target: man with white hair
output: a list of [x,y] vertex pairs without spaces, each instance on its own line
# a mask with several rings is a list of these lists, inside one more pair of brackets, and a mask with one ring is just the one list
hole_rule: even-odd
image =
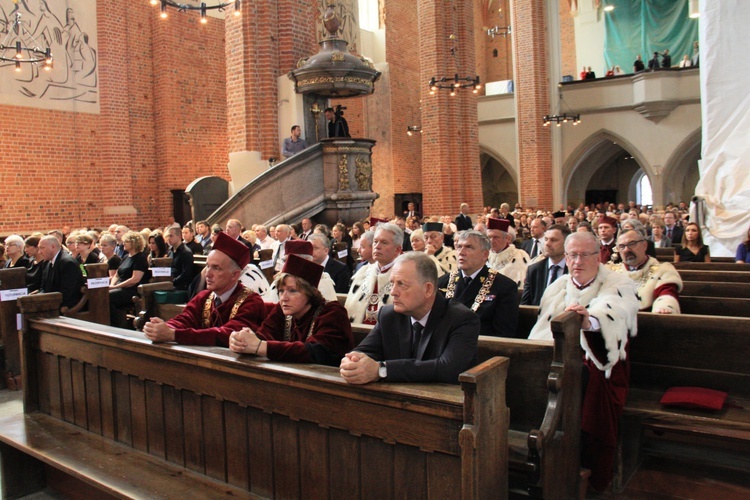
[[285,243],[290,239],[291,233],[291,227],[286,224],[280,224],[275,227],[275,238],[278,244],[273,257],[274,267],[277,272],[281,271],[286,260]]
[[514,281],[517,287],[521,287],[524,281],[528,264],[530,260],[528,254],[523,250],[516,248],[513,242],[515,238],[515,231],[510,226],[510,222],[506,219],[487,218],[487,235],[490,240],[491,245],[491,249],[488,261],[488,266]]
[[263,225],[257,225],[254,230],[257,238],[257,243],[261,249],[269,249],[276,250],[279,243],[270,236],[269,236],[267,227]]
[[448,274],[458,267],[455,252],[452,248],[444,245],[444,241],[445,235],[443,231],[445,225],[440,222],[426,222],[422,227],[426,242],[425,253],[432,257],[438,266],[438,278],[444,274]]
[[489,240],[485,234],[474,230],[458,232],[455,242],[458,268],[451,273],[443,276],[438,280],[438,288],[446,298],[463,304],[474,312],[479,318],[481,323],[480,334],[489,336],[516,337],[518,313],[518,293],[517,286],[513,281],[486,265],[491,245]]
[[372,253],[373,251],[373,247],[374,231],[367,231],[360,236],[360,242],[359,253],[361,260],[357,265],[355,269],[355,274],[361,270],[365,266],[375,263]]
[[38,251],[42,259],[48,262],[43,271],[40,293],[60,292],[62,296],[61,307],[74,307],[81,298],[81,287],[84,281],[79,264],[71,255],[63,250],[59,241],[54,235],[47,235],[40,239],[38,246]]
[[[234,219],[230,219],[226,222],[225,229],[225,233],[234,239],[242,243],[247,247],[249,252],[252,252],[253,244],[241,237],[243,227],[241,221]],[[252,254],[251,259],[252,261]]]
[[243,286],[240,282],[241,271],[250,261],[250,255],[246,246],[233,237],[224,232],[219,232],[206,261],[206,289],[191,299],[180,314],[166,321],[154,316],[144,326],[143,331],[147,338],[155,342],[176,342],[180,344],[228,347],[230,333],[246,327],[257,329],[261,324],[265,316],[265,307],[259,295]]
[[314,233],[307,239],[312,245],[312,261],[319,265],[323,266],[325,271],[331,278],[335,284],[335,289],[336,293],[347,293],[351,276],[349,268],[343,263],[330,257],[330,240],[324,235],[318,233]]
[[614,272],[599,263],[599,243],[591,233],[576,232],[565,239],[565,253],[569,274],[564,275],[548,286],[541,300],[538,319],[529,336],[530,339],[552,340],[550,322],[564,311],[573,311],[582,317],[581,344],[585,352],[584,370],[589,373],[582,409],[582,466],[593,470],[589,482],[595,490],[602,491],[611,482],[617,438],[618,422],[627,396],[629,384],[629,360],[627,356],[629,341],[637,332],[638,297],[635,283],[627,275]]
[[391,269],[394,261],[401,254],[404,236],[399,227],[391,223],[385,223],[376,225],[373,242],[373,251],[372,256],[376,263],[362,267],[354,276],[345,305],[352,323],[376,324],[378,312],[383,306],[392,303],[393,299],[390,294],[391,286],[389,282]]

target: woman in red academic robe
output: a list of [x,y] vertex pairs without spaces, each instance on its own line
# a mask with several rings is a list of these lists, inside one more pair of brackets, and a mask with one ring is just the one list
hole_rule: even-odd
[[337,301],[326,302],[316,287],[323,272],[323,267],[296,255],[290,254],[277,281],[279,303],[274,304],[265,320],[256,331],[246,327],[230,335],[229,348],[235,352],[263,356],[274,361],[312,363],[338,366],[342,357],[354,347],[351,327],[346,309]]

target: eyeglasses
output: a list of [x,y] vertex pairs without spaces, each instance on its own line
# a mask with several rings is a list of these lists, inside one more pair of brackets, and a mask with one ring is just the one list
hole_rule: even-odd
[[623,251],[627,248],[631,250],[635,248],[635,246],[641,242],[646,241],[643,239],[639,239],[641,240],[630,241],[632,242],[617,245],[616,247],[618,251]]
[[566,257],[570,259],[571,261],[575,261],[579,259],[579,258],[582,260],[586,260],[592,257],[592,256],[599,255],[597,251],[593,253],[565,253]]
[[285,294],[290,295],[288,296],[293,297],[300,293],[300,290],[288,288],[278,289],[278,296],[280,297]]

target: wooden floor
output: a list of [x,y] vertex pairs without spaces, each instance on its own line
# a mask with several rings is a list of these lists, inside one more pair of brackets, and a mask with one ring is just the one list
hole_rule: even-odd
[[[607,492],[599,494],[591,494],[586,498],[613,500],[637,500],[646,499],[650,500],[673,499],[718,500],[750,500],[750,475],[735,473],[661,459],[652,459],[644,463],[631,479],[622,493]],[[21,393],[0,390],[0,416],[22,411]],[[23,498],[27,500],[59,499],[63,497],[49,491],[44,491]],[[3,480],[0,475],[0,485]]]

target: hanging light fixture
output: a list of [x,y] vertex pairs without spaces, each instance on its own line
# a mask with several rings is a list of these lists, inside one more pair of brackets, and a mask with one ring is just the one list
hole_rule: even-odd
[[560,115],[561,107],[563,106],[568,107],[564,105],[562,92],[560,92],[557,108],[554,115],[545,115],[543,118],[543,126],[546,127],[553,123],[559,128],[564,123],[571,123],[575,126],[581,122],[580,114],[574,113],[568,108],[568,112],[564,112]]
[[16,12],[13,23],[8,25],[8,31],[6,36],[0,44],[0,61],[9,62],[13,62],[16,73],[22,71],[22,64],[26,63],[34,65],[43,63],[44,69],[48,71],[52,69],[53,59],[50,48],[39,44],[27,29],[22,25],[20,12]]
[[493,39],[497,36],[501,36],[505,37],[509,36],[512,32],[511,26],[505,26],[501,27],[496,25],[496,26],[487,29],[487,35]]
[[180,12],[193,11],[200,11],[200,21],[203,25],[207,23],[207,10],[217,10],[220,12],[224,12],[226,8],[233,4],[234,6],[234,16],[241,16],[241,0],[235,0],[217,3],[213,5],[209,5],[205,2],[201,2],[197,5],[177,2],[173,0],[149,0],[152,6],[160,5],[160,17],[165,20],[168,16],[168,8],[172,8],[176,9]]
[[416,132],[422,133],[422,127],[417,125],[408,125],[407,128],[407,136],[411,136]]
[[[429,80],[428,85],[430,89],[430,95],[434,95],[437,90],[449,90],[449,95],[454,97],[460,89],[471,89],[475,95],[481,87],[479,75],[461,77],[457,71],[453,76],[434,76]],[[452,34],[449,37],[452,44],[450,51],[451,58],[454,62],[454,66],[458,69],[458,64],[456,60],[456,54],[458,50],[456,45],[457,41],[456,35]]]

